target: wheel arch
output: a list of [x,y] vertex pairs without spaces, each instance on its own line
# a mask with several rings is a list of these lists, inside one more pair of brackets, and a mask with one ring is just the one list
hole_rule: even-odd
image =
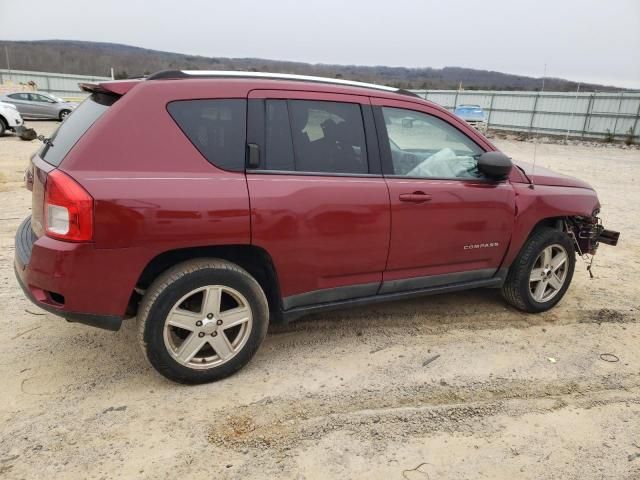
[[565,221],[568,216],[554,216],[541,219],[531,228],[526,238],[527,239],[531,237],[539,228],[546,227],[561,231],[565,231]]
[[129,303],[128,313],[134,316],[143,291],[161,274],[175,265],[185,261],[200,258],[216,258],[233,262],[245,270],[256,279],[265,293],[273,319],[277,320],[281,319],[282,303],[277,272],[271,257],[265,249],[252,245],[225,245],[223,246],[208,246],[183,248],[166,251],[157,255],[148,262],[136,282],[136,289]]

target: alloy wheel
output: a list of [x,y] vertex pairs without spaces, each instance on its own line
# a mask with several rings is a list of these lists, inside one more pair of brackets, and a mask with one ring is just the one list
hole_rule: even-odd
[[532,297],[537,302],[542,303],[546,302],[555,297],[562,288],[566,280],[568,271],[567,252],[563,246],[559,244],[554,244],[544,248],[538,256],[535,261],[529,277],[529,286]]
[[247,299],[235,289],[221,285],[210,285],[193,290],[176,302],[166,318],[163,332],[165,347],[175,361],[190,368],[203,369],[215,367],[227,362],[242,350],[250,335],[253,322],[252,312]]

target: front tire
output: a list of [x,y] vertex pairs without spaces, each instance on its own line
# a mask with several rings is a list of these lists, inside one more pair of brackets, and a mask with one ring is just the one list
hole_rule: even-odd
[[7,127],[5,124],[4,120],[1,117],[0,120],[0,137],[4,136],[5,133],[7,129]]
[[546,227],[538,229],[532,234],[511,266],[505,282],[502,288],[502,294],[506,301],[517,309],[531,313],[536,313],[548,310],[557,304],[564,296],[571,282],[575,266],[575,251],[573,242],[564,232]]
[[70,110],[61,110],[59,114],[59,121],[61,122],[65,120],[71,112]]
[[256,280],[238,265],[220,259],[198,259],[178,264],[157,278],[147,290],[140,306],[138,316],[139,340],[146,357],[153,367],[166,378],[180,383],[197,384],[220,380],[236,372],[251,360],[266,335],[269,321],[269,309],[265,294]]

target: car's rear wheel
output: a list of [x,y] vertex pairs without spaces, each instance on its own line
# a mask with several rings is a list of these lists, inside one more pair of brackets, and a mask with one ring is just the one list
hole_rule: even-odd
[[59,119],[60,121],[64,121],[68,116],[71,112],[70,110],[61,110],[59,114]]
[[0,137],[1,137],[5,134],[7,127],[5,124],[4,120],[1,117],[0,119]]
[[535,231],[527,241],[522,250],[510,268],[506,281],[502,289],[502,293],[507,302],[521,310],[532,313],[545,311],[553,307],[562,299],[570,284],[575,266],[575,251],[573,242],[564,232],[544,227]]
[[223,260],[213,259],[199,259],[177,265],[160,276],[147,290],[139,309],[139,336],[144,353],[151,364],[159,373],[172,380],[183,383],[204,383],[219,380],[232,374],[245,365],[254,355],[266,334],[269,318],[269,311],[266,298],[260,286],[254,278],[239,266]]

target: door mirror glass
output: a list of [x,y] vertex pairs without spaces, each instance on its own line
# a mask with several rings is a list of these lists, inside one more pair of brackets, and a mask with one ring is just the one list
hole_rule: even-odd
[[509,174],[513,165],[510,157],[501,152],[495,151],[491,152],[486,152],[479,156],[477,162],[477,166],[480,172],[484,173],[488,177],[495,179],[505,179]]

